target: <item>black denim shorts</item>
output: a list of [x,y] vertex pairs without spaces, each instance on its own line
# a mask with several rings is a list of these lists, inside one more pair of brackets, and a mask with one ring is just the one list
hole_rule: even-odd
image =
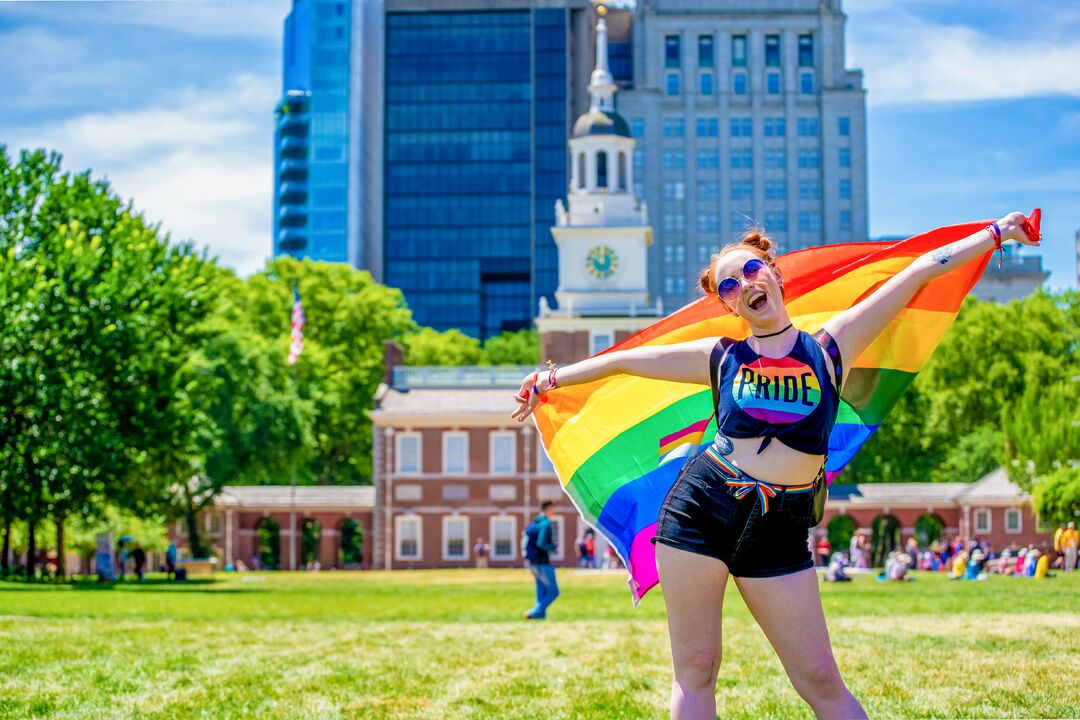
[[781,576],[811,568],[814,564],[808,541],[812,521],[813,491],[797,490],[790,492],[785,487],[762,482],[739,472],[706,451],[689,461],[690,465],[672,487],[659,511],[655,542],[690,552],[723,560],[733,576],[752,578]]

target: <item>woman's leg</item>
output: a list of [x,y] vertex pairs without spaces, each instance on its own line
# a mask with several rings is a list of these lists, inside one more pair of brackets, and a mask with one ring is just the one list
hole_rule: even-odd
[[656,549],[659,577],[666,606],[674,670],[670,708],[672,720],[716,719],[715,686],[721,659],[721,625],[723,598],[728,576],[728,568],[721,560],[676,549],[658,542]]
[[797,573],[771,578],[736,578],[736,583],[748,607],[777,653],[795,689],[810,704],[817,718],[867,718],[865,712],[844,684],[834,659],[822,608],[816,571],[811,568]]

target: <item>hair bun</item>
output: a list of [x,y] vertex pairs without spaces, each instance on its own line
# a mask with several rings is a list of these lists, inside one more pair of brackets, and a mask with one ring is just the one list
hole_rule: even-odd
[[707,295],[713,294],[716,290],[714,286],[711,272],[712,266],[711,264],[701,272],[699,279],[700,285]]
[[746,233],[741,240],[741,244],[756,248],[766,253],[769,253],[774,243],[765,235],[758,231],[754,230]]

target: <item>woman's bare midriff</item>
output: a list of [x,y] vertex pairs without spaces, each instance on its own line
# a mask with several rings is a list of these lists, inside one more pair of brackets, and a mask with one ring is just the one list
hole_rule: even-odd
[[757,451],[762,442],[761,438],[740,439],[730,438],[734,447],[733,451],[727,458],[745,473],[753,477],[773,484],[786,485],[798,485],[813,482],[819,472],[824,456],[807,454],[793,449],[774,438],[759,455]]

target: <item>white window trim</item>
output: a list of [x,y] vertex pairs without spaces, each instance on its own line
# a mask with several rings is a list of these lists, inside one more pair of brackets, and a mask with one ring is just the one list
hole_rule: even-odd
[[[395,436],[395,456],[394,458],[395,474],[401,476],[411,476],[420,475],[423,470],[423,448],[422,437],[421,432],[409,431],[407,432],[398,432]],[[414,438],[417,443],[417,470],[402,471],[401,464],[402,453],[401,449],[402,441],[408,438]]]
[[[541,435],[537,432],[536,439],[536,456],[535,471],[538,476],[556,476],[553,465],[549,459],[544,447]],[[540,464],[544,461],[540,458],[547,458],[552,467],[551,471],[545,468]]]
[[[614,346],[616,342],[614,329],[604,328],[597,329],[589,329],[589,350],[590,356],[597,354]],[[605,335],[610,338],[610,344],[602,350],[594,351],[596,336]]]
[[[992,529],[992,514],[990,508],[976,508],[973,513],[972,520],[973,533],[979,533],[981,534],[990,533]],[[980,513],[985,512],[987,521],[985,528],[979,527],[978,519]]]
[[565,546],[564,541],[566,532],[565,521],[565,517],[561,515],[554,515],[552,521],[558,523],[558,536],[553,537],[557,550],[549,555],[550,559],[554,560],[561,561],[565,558]]
[[[1005,510],[1004,532],[1008,534],[1019,534],[1023,532],[1023,514],[1021,508],[1013,507]],[[1018,523],[1016,529],[1010,529],[1008,521],[1009,513],[1015,513],[1018,519]]]
[[[460,515],[448,515],[442,517],[442,560],[447,561],[455,561],[468,560],[470,555],[469,544],[470,532],[470,524],[468,516]],[[463,545],[463,555],[450,555],[448,551],[448,543],[449,539],[448,530],[448,526],[452,522],[464,522]]]
[[467,475],[469,472],[469,435],[467,431],[444,431],[442,434],[442,471],[444,475],[452,474],[447,465],[448,459],[448,453],[447,449],[449,439],[454,436],[460,436],[464,437],[464,441],[463,460],[464,462],[462,471],[453,471],[453,475]]
[[[403,514],[395,517],[394,542],[394,548],[395,560],[402,561],[419,561],[423,559],[423,524],[422,519],[419,515],[413,514]],[[401,526],[407,522],[415,522],[417,529],[417,554],[414,556],[406,556],[401,554],[401,541],[402,537]]]
[[[517,454],[516,441],[517,433],[511,430],[504,431],[492,431],[489,436],[489,475],[511,475],[517,473]],[[509,437],[511,442],[510,453],[510,469],[507,471],[497,471],[495,468],[495,437]]]
[[[517,536],[518,531],[517,517],[512,515],[493,515],[489,521],[489,533],[491,549],[490,559],[495,560],[515,560],[518,554],[517,549],[517,545],[518,541]],[[508,520],[511,528],[510,533],[511,553],[508,555],[496,555],[496,535],[495,528],[497,521]]]

